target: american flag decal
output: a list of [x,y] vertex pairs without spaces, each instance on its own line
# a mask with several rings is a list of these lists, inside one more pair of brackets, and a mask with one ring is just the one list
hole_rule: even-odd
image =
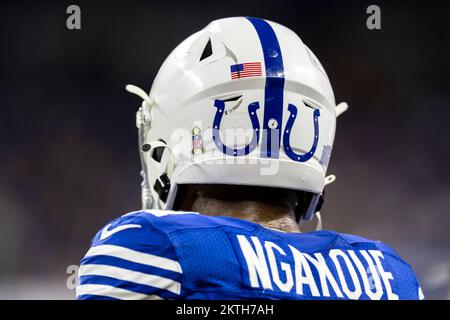
[[246,63],[231,65],[230,69],[231,73],[231,78],[232,80],[237,79],[248,77],[262,76],[261,62],[249,62],[247,63]]

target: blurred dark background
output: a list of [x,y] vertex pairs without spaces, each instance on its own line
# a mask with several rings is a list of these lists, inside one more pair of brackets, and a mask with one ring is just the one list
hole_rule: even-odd
[[[448,298],[450,278],[450,168],[450,90],[450,2],[316,1],[212,1],[201,3],[171,0],[160,2],[122,1],[118,2],[68,1],[48,2],[1,2],[0,10],[0,298],[73,298],[74,292],[66,288],[66,266],[77,264],[88,248],[91,237],[108,221],[140,206],[140,183],[135,114],[140,102],[124,90],[125,84],[130,83],[149,89],[160,65],[178,43],[213,20],[223,17],[249,15],[276,21],[294,30],[317,55],[326,69],[334,89],[337,102],[347,101],[351,109],[339,119],[334,150],[329,171],[337,175],[337,182],[327,190],[327,202],[322,212],[325,228],[381,240],[393,246],[416,270],[427,298]],[[74,32],[66,28],[66,9],[71,3],[81,7],[82,29]],[[366,9],[372,3],[381,7],[381,30],[368,30]]]

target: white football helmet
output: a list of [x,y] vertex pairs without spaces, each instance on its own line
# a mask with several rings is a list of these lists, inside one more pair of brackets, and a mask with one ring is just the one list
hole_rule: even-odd
[[336,117],[348,108],[346,102],[336,106],[333,92],[328,78],[321,64],[312,52],[293,31],[279,24],[259,18],[235,17],[213,21],[202,30],[190,36],[174,49],[162,65],[154,81],[149,94],[134,86],[128,85],[127,90],[138,95],[144,100],[137,114],[137,126],[139,130],[139,143],[142,166],[142,205],[144,209],[172,209],[179,184],[221,184],[262,186],[306,191],[311,195],[308,206],[298,217],[299,221],[310,221],[319,208],[318,204],[326,184],[334,181],[334,176],[325,177],[335,135]]

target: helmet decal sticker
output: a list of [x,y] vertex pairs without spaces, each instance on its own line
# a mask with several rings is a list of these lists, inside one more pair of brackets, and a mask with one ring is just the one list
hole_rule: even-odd
[[319,134],[319,130],[318,119],[320,115],[319,109],[315,109],[313,113],[314,129],[314,139],[313,144],[309,152],[302,154],[298,154],[293,151],[290,145],[290,135],[292,128],[297,116],[298,110],[296,106],[292,104],[288,104],[288,110],[290,114],[284,133],[283,138],[283,142],[284,150],[287,156],[291,159],[295,161],[302,162],[308,161],[313,155],[316,150],[318,142]]
[[241,149],[231,148],[225,145],[222,141],[220,137],[220,126],[221,122],[224,112],[225,106],[225,102],[222,100],[216,99],[213,105],[217,108],[213,123],[213,130],[212,128],[214,142],[217,148],[225,154],[233,156],[238,156],[247,155],[255,149],[259,142],[259,121],[256,112],[260,107],[258,102],[251,103],[248,107],[248,111],[251,121],[253,128],[253,133],[251,141],[248,145]]
[[[256,31],[260,40],[264,58],[266,76],[264,110],[263,129],[261,147],[261,157],[270,158],[279,158],[279,150],[281,138],[281,128],[283,113],[284,75],[284,68],[281,50],[277,37],[273,29],[268,22],[262,19],[247,17],[248,21],[252,24]],[[278,145],[271,146],[273,141]]]
[[192,150],[191,152],[193,156],[200,154],[204,152],[203,141],[202,133],[200,128],[197,126],[195,126],[192,130]]
[[235,64],[230,66],[231,78],[232,80],[250,77],[262,76],[261,63],[262,62],[247,62],[249,63]]

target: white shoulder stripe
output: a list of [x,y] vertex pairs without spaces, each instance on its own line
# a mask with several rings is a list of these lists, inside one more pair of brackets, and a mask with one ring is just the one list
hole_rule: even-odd
[[422,289],[419,285],[418,292],[418,299],[420,300],[424,300],[425,298],[425,297],[423,293]]
[[107,285],[89,284],[79,285],[76,290],[77,296],[86,295],[92,295],[105,296],[118,299],[127,300],[162,300],[162,298],[157,295],[148,295],[127,290]]
[[133,262],[155,267],[179,273],[183,273],[180,265],[177,261],[163,257],[137,251],[123,247],[114,245],[98,245],[90,248],[86,255],[88,257],[98,255],[104,255],[111,256],[127,260]]
[[105,265],[91,264],[86,265],[81,265],[78,272],[79,276],[85,276],[92,275],[103,276],[125,281],[129,281],[140,284],[145,285],[151,286],[169,291],[176,294],[180,294],[181,288],[181,283],[167,278],[155,275],[152,275],[140,272],[112,266]]

